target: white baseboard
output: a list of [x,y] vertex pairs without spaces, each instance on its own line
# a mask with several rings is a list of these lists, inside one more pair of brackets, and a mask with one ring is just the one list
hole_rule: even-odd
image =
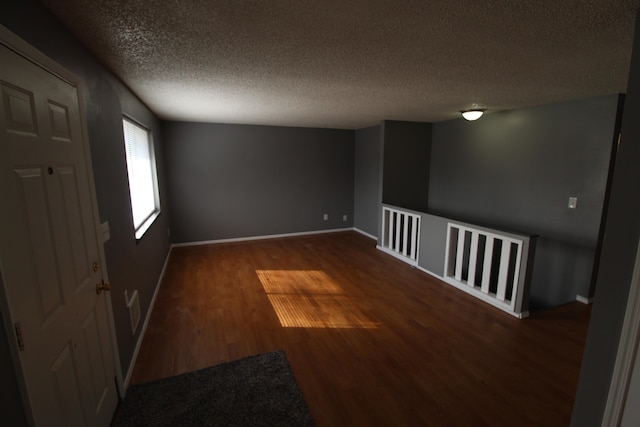
[[380,245],[376,245],[376,248],[382,252],[383,252],[413,267],[418,267],[418,261],[411,260],[411,259],[404,256],[384,247]]
[[417,266],[416,268],[423,272],[428,274],[433,277],[443,282],[444,282],[444,278],[441,276],[424,268],[420,266]]
[[587,298],[581,295],[577,295],[576,298],[577,301],[582,303],[585,304],[589,305],[593,303],[593,298]]
[[124,382],[124,389],[123,398],[127,390],[137,359],[147,328],[155,303],[165,272],[171,254],[172,248],[170,247],[165,260],[164,264],[157,282],[155,290],[149,306],[136,344]]
[[443,277],[424,268],[420,266],[416,268],[423,272],[428,274],[433,277],[460,290],[473,296],[478,299],[491,305],[505,312],[514,317],[519,319],[523,319],[529,317],[530,313],[528,310],[520,313],[515,313],[501,305],[492,299],[491,298],[487,298],[482,295],[475,292],[470,291],[468,287],[464,286],[461,286],[453,281],[450,281]]
[[377,241],[378,238],[377,237],[362,230],[355,227],[352,228],[352,229],[357,232],[365,236]]
[[314,231],[290,233],[270,235],[255,236],[235,238],[201,241],[181,243],[176,243],[171,246],[176,247],[193,246],[213,244],[248,241],[269,239],[300,236],[330,233],[354,230],[351,227],[349,228],[345,228],[321,230]]

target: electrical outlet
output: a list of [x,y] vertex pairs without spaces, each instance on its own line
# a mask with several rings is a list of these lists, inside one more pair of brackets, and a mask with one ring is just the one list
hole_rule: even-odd
[[343,222],[346,222],[348,218],[348,216],[347,215],[343,215]]
[[325,213],[323,216],[323,220],[326,221],[328,220],[328,214]]

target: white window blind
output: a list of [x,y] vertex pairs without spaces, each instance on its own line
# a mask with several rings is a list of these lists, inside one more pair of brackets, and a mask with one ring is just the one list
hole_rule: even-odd
[[154,153],[150,132],[140,126],[125,118],[123,122],[130,195],[134,226],[137,239],[141,238],[159,213],[160,207],[157,186],[157,180]]

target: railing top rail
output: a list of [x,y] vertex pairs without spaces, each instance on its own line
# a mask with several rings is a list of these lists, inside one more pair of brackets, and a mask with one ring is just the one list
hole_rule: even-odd
[[412,216],[416,217],[420,217],[422,214],[418,212],[413,211],[402,208],[393,207],[389,206],[383,206],[383,210],[385,210],[402,213],[403,214]]
[[460,225],[498,234],[502,236],[507,236],[516,239],[528,240],[539,237],[534,233],[527,233],[516,230],[504,228],[500,228],[499,226],[484,226],[460,220],[450,217],[427,212],[422,212],[398,206],[383,203],[382,206],[390,209],[418,215],[429,216],[445,219],[449,222]]
[[400,212],[416,216],[420,216],[424,214],[423,212],[416,211],[408,208],[402,207],[386,204],[383,203],[381,208]]
[[452,222],[448,222],[448,228],[454,227],[461,230],[481,233],[491,237],[496,238],[521,245],[526,243],[531,239],[527,236],[522,236],[513,234],[478,226],[462,225],[458,223]]

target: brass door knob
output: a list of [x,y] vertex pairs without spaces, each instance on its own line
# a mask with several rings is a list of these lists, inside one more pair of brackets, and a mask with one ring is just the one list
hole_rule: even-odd
[[102,279],[100,283],[99,281],[96,285],[96,293],[99,294],[104,290],[106,291],[110,291],[111,289],[111,284],[109,283],[105,283]]

